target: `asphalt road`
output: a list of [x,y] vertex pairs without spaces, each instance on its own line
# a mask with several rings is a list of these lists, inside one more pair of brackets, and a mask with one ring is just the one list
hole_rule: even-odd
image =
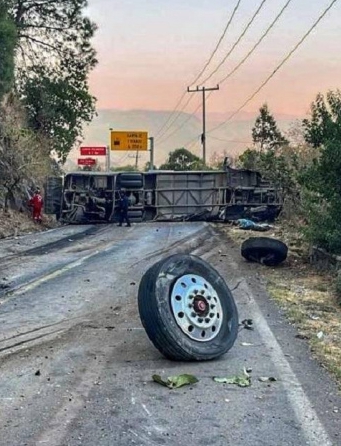
[[[312,358],[305,342],[295,337],[297,333],[284,319],[277,308],[267,297],[261,277],[254,272],[253,266],[242,261],[236,246],[209,225],[201,223],[180,224],[138,224],[129,229],[112,226],[90,226],[68,227],[0,242],[0,446],[42,445],[59,446],[124,446],[128,445],[217,446],[322,446],[341,445],[340,415],[341,399],[331,378]],[[165,360],[149,341],[140,323],[137,308],[137,293],[139,281],[146,270],[159,259],[178,252],[193,253],[207,260],[221,273],[232,290],[240,313],[240,319],[253,318],[254,331],[241,329],[235,345],[224,357],[214,361],[197,363],[179,363]],[[197,384],[172,391],[151,381],[154,373],[168,376],[183,373],[192,373],[200,380]],[[240,374],[244,367],[252,368],[252,386],[247,388],[215,383],[211,377]],[[259,377],[276,377],[276,383],[260,382]]]

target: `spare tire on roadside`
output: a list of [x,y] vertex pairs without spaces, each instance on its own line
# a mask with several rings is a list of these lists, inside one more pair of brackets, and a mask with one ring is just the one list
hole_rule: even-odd
[[287,257],[288,249],[287,245],[280,240],[267,237],[251,237],[243,242],[241,248],[241,254],[246,260],[260,263],[267,266],[275,266],[279,264],[284,261]]
[[234,345],[238,332],[238,312],[232,295],[224,280],[214,268],[198,257],[188,255],[176,254],[158,262],[146,272],[141,281],[138,294],[138,304],[141,320],[149,338],[156,348],[166,357],[172,360],[187,361],[211,360],[224,354]]

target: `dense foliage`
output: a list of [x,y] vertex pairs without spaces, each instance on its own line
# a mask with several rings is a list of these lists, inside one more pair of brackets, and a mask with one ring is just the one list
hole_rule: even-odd
[[266,103],[259,109],[259,115],[256,120],[254,126],[252,130],[252,135],[254,146],[261,151],[265,151],[274,150],[282,146],[287,144],[288,142],[277,127],[277,124],[273,116],[270,112]]
[[[306,223],[301,226],[308,241],[333,253],[341,254],[341,91],[329,91],[326,95],[318,94],[311,106],[310,117],[302,121],[302,133],[303,139],[299,137],[297,129],[293,132],[294,138],[290,143],[282,136],[273,117],[269,118],[270,114],[268,108],[262,107],[253,130],[253,147],[248,149],[240,156],[238,163],[240,167],[258,170],[275,185],[282,188],[287,202],[291,205],[295,204],[295,213]],[[282,144],[274,143],[273,137]]]
[[312,147],[317,148],[317,153],[312,163],[302,170],[301,179],[301,184],[304,190],[304,198],[303,202],[307,224],[306,233],[310,241],[334,253],[341,254],[341,91],[328,91],[326,97],[319,93],[311,108],[311,118],[303,121],[305,132],[305,137]]
[[35,131],[50,139],[50,148],[63,162],[76,141],[81,137],[83,124],[91,120],[95,112],[95,99],[90,95],[87,78],[90,72],[96,64],[95,52],[91,45],[91,40],[97,27],[83,14],[88,0],[8,0],[8,13],[15,27],[17,36],[16,47],[16,66],[15,75],[16,87],[21,99],[27,110],[29,126]]
[[182,171],[199,170],[205,167],[202,160],[191,152],[184,148],[179,148],[181,149],[177,149],[170,153],[166,162],[166,163],[160,166],[160,170],[175,170]]
[[17,41],[17,33],[15,25],[8,15],[6,5],[4,1],[0,0],[0,102],[5,94],[11,89],[14,81],[14,54]]

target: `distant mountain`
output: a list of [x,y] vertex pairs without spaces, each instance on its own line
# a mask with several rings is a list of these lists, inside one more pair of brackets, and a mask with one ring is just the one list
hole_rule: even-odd
[[[193,116],[182,112],[168,132],[157,134],[162,127],[170,118],[174,119],[170,112],[166,111],[134,110],[114,110],[98,110],[98,116],[85,128],[83,146],[109,145],[110,128],[117,130],[141,130],[148,131],[149,136],[155,136],[155,162],[157,166],[165,161],[169,152],[177,148],[185,147],[201,157],[200,135],[202,131],[201,117]],[[207,115],[207,161],[216,153],[221,153],[225,151],[232,156],[236,156],[243,152],[251,143],[251,132],[257,113],[243,113],[210,134],[209,129],[228,119],[229,113],[211,113]],[[135,152],[111,152],[111,165],[116,166],[134,164],[136,160]],[[291,123],[300,117],[285,115],[275,115],[278,125],[282,132],[287,131]],[[66,167],[68,171],[77,167],[78,150],[75,149],[70,153]],[[149,153],[140,152],[138,162],[141,167],[149,160]],[[187,123],[181,127],[184,122]]]

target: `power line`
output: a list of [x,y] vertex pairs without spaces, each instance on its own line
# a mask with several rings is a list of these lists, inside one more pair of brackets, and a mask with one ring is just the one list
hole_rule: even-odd
[[[224,82],[236,72],[246,61],[253,53],[261,43],[275,25],[282,15],[292,1],[293,0],[288,0],[270,25],[265,32],[247,54],[236,67],[227,74],[219,83],[220,84]],[[187,116],[185,120],[178,126],[165,138],[161,139],[160,143],[170,138],[176,131],[181,129],[194,115],[199,109],[200,105],[190,114],[192,115]],[[177,114],[175,118],[170,125],[159,137],[160,138],[168,132],[168,131],[175,123],[180,116],[182,112],[191,101],[193,97],[189,97],[189,98],[186,102],[182,108]],[[212,94],[210,92],[207,98],[208,101]]]
[[288,7],[292,0],[288,0],[279,13],[257,42],[241,61],[237,64],[235,68],[228,73],[225,77],[221,79],[218,83],[221,84],[223,83],[235,73],[246,61],[253,53],[272,29],[283,14]]
[[[192,113],[188,115],[182,123],[178,126],[167,136],[163,138],[158,142],[161,143],[167,140],[168,139],[175,133],[179,130],[184,127],[185,124],[198,112],[201,107],[201,102]],[[169,130],[168,128],[167,132]]]
[[203,96],[202,108],[203,110],[203,130],[201,138],[201,140],[203,148],[203,163],[206,164],[206,91],[210,91],[211,92],[219,90],[219,86],[218,85],[215,87],[208,88],[204,86],[200,88],[196,86],[196,89],[191,89],[188,87],[187,91],[190,93],[196,92],[195,93],[201,92]]
[[201,84],[205,84],[206,82],[212,78],[212,77],[219,69],[225,62],[243,38],[254,21],[260,12],[264,5],[268,0],[262,0],[262,1],[250,20],[239,37],[225,56],[218,65],[211,73],[211,74],[204,79],[201,83]]
[[[194,98],[191,96],[189,96],[187,100],[180,110],[177,113],[175,117],[172,121],[168,126],[168,128],[162,132],[162,130],[171,119],[172,115],[176,112],[174,110],[171,115],[166,122],[158,132],[155,137],[155,139],[159,139],[162,138],[175,123],[181,115],[182,113],[192,100]],[[182,98],[187,94],[187,90],[183,95]]]
[[329,5],[318,18],[311,27],[303,36],[299,41],[291,50],[281,62],[273,71],[262,83],[252,95],[234,112],[228,117],[228,119],[218,125],[207,132],[208,133],[212,132],[216,130],[224,125],[228,122],[242,110],[248,103],[252,101],[254,97],[258,94],[280,69],[290,58],[306,39],[321,21],[338,0],[333,0]]
[[226,25],[224,30],[208,60],[201,71],[200,72],[197,76],[192,82],[191,85],[193,85],[198,81],[209,65],[214,57],[219,48],[220,45],[225,37],[228,30],[239,7],[242,0],[238,0],[238,1],[233,11],[231,16]]
[[[173,110],[170,115],[164,123],[155,134],[155,139],[157,139],[162,131],[167,125],[172,118],[172,117],[175,113],[177,109],[180,105],[187,93],[186,89],[176,104]],[[163,135],[166,131],[167,133],[167,128],[165,132],[163,132]],[[177,119],[176,117],[175,121]],[[185,108],[186,104],[184,107]],[[188,102],[190,102],[189,100]]]
[[[223,32],[218,41],[211,55],[208,60],[205,64],[203,68],[197,76],[191,83],[190,85],[195,84],[205,71],[211,62],[217,51],[221,43],[225,37],[228,30],[233,20],[242,0],[238,0],[236,6],[235,6],[231,16],[226,25]],[[156,133],[155,138],[159,136],[162,131],[167,125],[178,108],[182,102],[188,91],[184,91],[167,120],[165,122]],[[182,108],[174,120],[171,125],[176,121],[181,113],[191,101],[193,97],[191,97]]]
[[[232,53],[244,36],[260,12],[267,0],[262,0],[262,1],[254,14],[244,29],[242,33],[229,51],[224,58],[211,74],[202,82],[202,84],[206,83],[219,69],[222,65]],[[191,96],[186,102],[166,129],[163,133],[162,131],[167,125],[171,120],[171,116],[158,132],[155,138],[162,138],[175,123],[178,119],[181,114],[187,106],[191,102],[192,98]],[[250,53],[240,65],[241,66],[257,47],[263,39],[258,43]],[[199,79],[201,75],[205,70],[207,66],[202,70],[202,71],[192,83],[191,86]],[[187,123],[190,118],[189,116],[178,128],[178,129],[182,128],[185,123]],[[176,109],[180,104],[185,95],[185,92],[181,97],[177,104]],[[163,141],[169,138],[169,137],[175,133],[173,132],[161,141]],[[216,49],[212,54],[210,61],[211,61],[216,51]],[[234,9],[239,8],[239,1]],[[221,41],[219,41],[217,47],[218,50]],[[208,100],[212,93],[210,93],[207,98]],[[239,68],[238,66],[234,72]],[[176,113],[174,110],[172,114]],[[266,32],[268,33],[271,28]],[[199,109],[197,108],[194,113]],[[290,2],[293,0],[289,0],[289,4]],[[235,16],[232,14],[232,18]],[[230,22],[229,20],[227,28]]]
[[215,140],[223,142],[227,142],[243,144],[252,144],[252,141],[246,141],[234,140],[226,139],[215,137],[211,135],[209,135],[207,136]]

